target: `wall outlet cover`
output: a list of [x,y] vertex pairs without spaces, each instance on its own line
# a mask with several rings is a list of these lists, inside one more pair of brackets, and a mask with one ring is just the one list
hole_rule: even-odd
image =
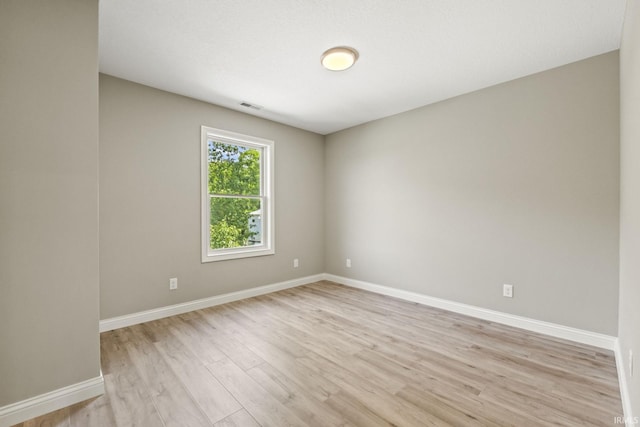
[[505,297],[512,298],[513,296],[513,285],[509,284],[503,284],[503,296]]

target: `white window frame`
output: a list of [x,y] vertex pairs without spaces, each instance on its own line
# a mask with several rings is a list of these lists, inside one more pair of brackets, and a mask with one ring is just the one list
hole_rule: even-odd
[[[273,188],[274,178],[274,157],[275,145],[274,141],[224,130],[202,126],[201,131],[201,237],[202,263],[226,260],[269,255],[275,254],[274,196]],[[208,191],[208,175],[209,171],[208,150],[208,139],[213,139],[219,142],[235,145],[240,145],[261,150],[260,178],[261,182],[260,189],[262,224],[262,244],[258,245],[235,248],[215,249],[210,249],[210,195]]]

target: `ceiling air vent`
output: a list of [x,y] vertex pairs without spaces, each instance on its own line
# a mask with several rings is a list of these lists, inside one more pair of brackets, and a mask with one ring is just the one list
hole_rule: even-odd
[[244,107],[249,108],[256,110],[260,110],[264,107],[258,105],[252,104],[244,101],[239,104]]

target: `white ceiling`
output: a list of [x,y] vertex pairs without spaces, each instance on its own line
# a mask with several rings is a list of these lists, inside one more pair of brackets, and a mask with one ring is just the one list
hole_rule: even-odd
[[[329,133],[527,75],[614,50],[619,48],[625,0],[204,0],[100,0],[100,68],[101,72],[322,134]],[[320,56],[326,49],[340,45],[352,46],[360,52],[360,59],[353,68],[341,73],[327,71],[320,66]],[[239,106],[242,101],[264,106],[260,111]]]

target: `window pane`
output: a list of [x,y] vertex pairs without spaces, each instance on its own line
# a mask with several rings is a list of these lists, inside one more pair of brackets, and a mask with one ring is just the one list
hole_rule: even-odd
[[208,142],[209,172],[208,181],[210,194],[251,195],[260,196],[260,150],[243,146],[221,143],[209,138]]
[[201,126],[201,169],[202,230],[201,234],[202,262],[208,262],[269,255],[275,254],[273,230],[274,206],[272,201],[273,193],[274,141],[224,130]]
[[261,203],[260,199],[236,197],[219,197],[211,196],[210,205],[211,212],[210,219],[210,249],[219,249],[252,246],[262,244],[262,226]]

